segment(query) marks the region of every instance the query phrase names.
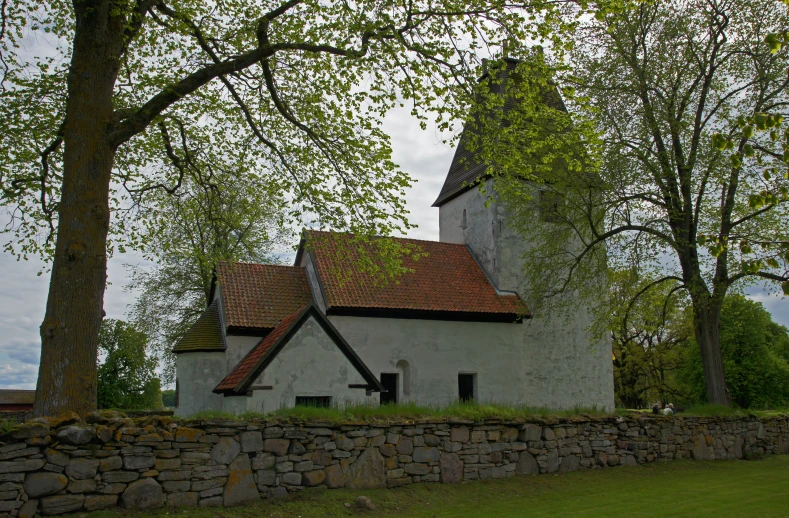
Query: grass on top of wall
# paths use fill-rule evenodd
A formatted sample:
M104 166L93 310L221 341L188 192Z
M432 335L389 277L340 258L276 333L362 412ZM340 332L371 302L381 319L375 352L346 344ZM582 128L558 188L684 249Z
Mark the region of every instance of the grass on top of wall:
M482 421L488 419L498 419L508 421L580 416L601 417L614 415L625 416L633 416L651 414L651 410L634 410L618 408L612 413L596 407L577 407L561 410L544 407L512 406L489 403L467 402L456 402L446 406L422 406L412 403L382 405L378 406L367 404L351 404L326 408L302 406L281 409L265 414L249 412L237 415L219 411L198 412L187 419L217 419L238 420L261 419L288 419L302 421L337 423L350 422L388 422L423 419L429 420L458 419L474 421ZM676 415L683 417L719 417L723 416L742 417L753 415L761 418L782 417L789 415L789 409L781 410L751 410L704 404L692 406Z
M377 406L366 404L351 404L326 408L302 406L280 409L267 414L251 413L244 413L237 416L223 412L200 412L190 416L190 419L234 419L273 418L336 423L345 422L367 422L427 419L459 419L477 421L488 419L514 420L534 418L567 417L584 415L600 417L612 414L596 407L578 407L562 410L522 406L513 406L468 402L456 402L446 406L422 406L412 403L383 405Z

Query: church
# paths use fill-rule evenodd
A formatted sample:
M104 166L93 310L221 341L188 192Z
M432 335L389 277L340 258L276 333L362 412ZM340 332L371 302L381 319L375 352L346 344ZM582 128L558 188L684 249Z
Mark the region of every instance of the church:
M377 404L410 402L425 406L439 406L461 401L552 408L593 407L610 410L615 406L610 336L596 337L588 330L593 315L581 307L571 317L529 313L522 259L527 241L507 225L507 207L496 194L495 178L485 177L485 169L463 145L462 137L434 207L439 208L439 242L394 238L399 244L420 251L418 260L404 255L402 264L409 270L393 282L376 282L359 266L353 235L305 230L293 266L240 263L218 265L210 305L173 350L176 355L177 415L188 416L200 411L251 412L263 413L297 405L340 406L350 403ZM550 217L539 217L533 225L554 225ZM486 194L477 187L483 182ZM603 297L606 283L600 284Z

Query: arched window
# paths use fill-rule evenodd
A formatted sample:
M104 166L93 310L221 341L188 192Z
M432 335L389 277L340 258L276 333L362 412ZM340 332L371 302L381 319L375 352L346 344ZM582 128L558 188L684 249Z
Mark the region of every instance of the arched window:
M396 368L402 372L402 391L404 396L410 395L411 382L410 377L410 366L407 360L399 360L396 364Z
M463 209L461 225L461 228L466 229L467 227L467 214L466 209Z

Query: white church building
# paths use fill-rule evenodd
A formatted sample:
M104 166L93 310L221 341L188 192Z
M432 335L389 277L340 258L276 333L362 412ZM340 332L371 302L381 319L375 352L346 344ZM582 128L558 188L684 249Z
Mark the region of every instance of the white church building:
M482 178L485 168L474 160L460 142L435 206L439 208L440 236L438 242L394 238L406 245L416 245L425 255L416 261L406 257L403 263L411 270L396 281L381 285L360 270L350 251L352 235L305 231L293 266L240 263L219 265L210 306L173 350L177 357L177 414L187 416L200 411L265 412L301 404L325 406L361 403L413 402L425 406L445 405L460 400L555 408L585 407L614 408L613 372L610 337L595 338L588 329L592 315L580 308L572 318L529 314L522 255L526 241L507 225L507 208L495 195L495 178ZM479 179L487 183L485 195L473 184ZM547 216L533 225L554 225ZM484 202L494 192L493 204Z

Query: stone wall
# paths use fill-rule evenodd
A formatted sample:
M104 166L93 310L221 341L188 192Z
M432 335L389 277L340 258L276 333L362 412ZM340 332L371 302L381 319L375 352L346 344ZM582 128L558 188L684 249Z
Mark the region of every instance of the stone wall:
M299 491L308 487L391 488L416 483L456 483L461 481L601 468L683 458L704 460L746 458L789 452L789 418L692 418L651 416L635 418L578 418L528 422L415 421L404 424L330 424L251 421L205 421L177 422L164 415L133 419L114 412L89 414L84 420L73 414L29 421L0 438L0 516L32 516L37 512L46 515L119 506L135 509L149 509L163 506L232 506Z

